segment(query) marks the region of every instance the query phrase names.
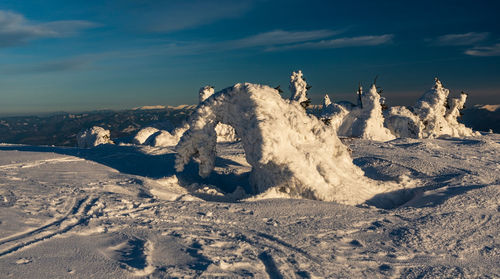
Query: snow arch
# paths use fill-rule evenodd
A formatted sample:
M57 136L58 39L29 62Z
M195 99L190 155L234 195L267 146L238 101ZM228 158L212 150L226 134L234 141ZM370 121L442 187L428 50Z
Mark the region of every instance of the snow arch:
M192 157L197 156L200 164L199 171L200 176L207 177L213 169L216 155L216 127L218 123L224 123L233 127L241 140L247 161L252 167L250 182L256 193L274 194L339 202L347 204L358 204L387 189L387 185L377 183L365 177L363 171L353 164L346 147L342 144L334 131L326 128L320 120L307 115L299 103L282 99L277 90L267 86L246 83L227 88L213 95L200 104L190 119L190 126L177 145L176 170L181 172Z

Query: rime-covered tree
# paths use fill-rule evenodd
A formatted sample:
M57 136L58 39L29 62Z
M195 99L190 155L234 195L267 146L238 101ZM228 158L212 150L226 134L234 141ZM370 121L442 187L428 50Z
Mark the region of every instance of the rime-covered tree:
M290 84L289 89L290 87L291 95L290 100L293 101L298 102L302 107L306 108L310 105L311 101L308 97L307 94L307 90L311 88L307 84L307 83L303 77L303 74L301 70L297 71L299 72L293 72L290 78Z

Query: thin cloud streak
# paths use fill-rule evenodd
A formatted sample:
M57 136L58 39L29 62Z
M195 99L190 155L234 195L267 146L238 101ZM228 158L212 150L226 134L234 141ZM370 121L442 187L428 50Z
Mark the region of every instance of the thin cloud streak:
M71 36L84 29L95 27L98 25L88 21L76 20L56 21L41 23L32 22L26 19L23 15L10 11L0 10L0 47L9 47L22 45L34 40L46 38L57 38Z
M350 47L373 46L387 44L391 42L394 36L393 34L386 34L382 35L372 35L368 36L348 37L334 39L328 40L324 40L313 42L308 42L299 44L282 46L276 47L271 47L266 50L269 51L280 51L287 50L310 49L324 49L341 48Z
M491 46L486 46L476 47L469 49L465 51L465 54L472 56L491 57L496 56L500 56L500 42L496 44Z
M441 46L457 46L472 45L483 41L487 39L490 33L486 32L480 32L482 33L474 32L468 32L470 33L456 34L449 34L441 36L436 39L434 43Z
M266 51L270 49L279 50L310 48L314 49L323 48L333 48L363 46L373 46L387 43L392 40L393 35L367 36L345 38L317 41L319 39L333 36L344 31L325 30L295 31L274 30L239 39L217 42L174 42L141 47L129 48L104 52L83 54L69 58L28 65L4 67L1 72L5 74L32 74L63 71L69 71L90 69L92 66L100 61L108 61L130 59L143 59L144 57L163 56L182 56L199 55L211 53L249 49L258 49Z
M58 72L65 72L85 69L93 62L87 58L89 57L82 56L67 59L57 60L44 62L40 63L21 65L8 65L1 68L0 73L7 75L38 74Z
M134 29L138 29L149 32L166 33L194 28L216 22L220 20L240 17L250 10L251 10L257 0L241 0L237 1L229 0L220 0L216 1L212 0L174 0L172 1L139 1L129 4L128 8L132 10L125 19ZM132 22L129 18L133 18Z
M320 39L333 36L338 34L343 31L322 30L304 31L293 31L275 30L268 32L262 33L242 39L226 42L227 45L233 48L243 48L263 46L267 46L280 45L294 43L303 42Z

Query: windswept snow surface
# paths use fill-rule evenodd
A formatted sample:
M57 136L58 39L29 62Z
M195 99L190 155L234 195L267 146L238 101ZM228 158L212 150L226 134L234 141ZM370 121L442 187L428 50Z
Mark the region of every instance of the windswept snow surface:
M2 278L177 278L196 277L314 278L500 278L500 244L500 134L488 134L480 137L464 139L399 139L387 142L351 139L346 142L352 150L353 161L371 178L380 181L397 181L402 176L411 181L418 181L417 188L385 193L363 205L353 206L311 200L273 199L254 201L245 200L251 166L246 162L242 143L218 143L214 171L205 179L197 178L198 164L188 164L182 173L174 171L175 152L169 148L105 145L90 149L0 145L0 269Z
M296 102L289 102L282 99L277 90L267 86L245 83L222 90L203 102L192 115L190 121L190 129L186 131L177 146L176 169L181 172L194 156L199 160L199 175L206 178L215 167L217 134L215 128L220 122L232 126L241 139L247 161L252 167L250 180L254 193L263 193L261 197L299 197L329 201L335 201L347 204L359 204L382 192L398 189L399 185L387 182L377 182L365 177L362 171L353 164L346 147L340 141L333 130L328 128L319 120L306 114L303 108Z

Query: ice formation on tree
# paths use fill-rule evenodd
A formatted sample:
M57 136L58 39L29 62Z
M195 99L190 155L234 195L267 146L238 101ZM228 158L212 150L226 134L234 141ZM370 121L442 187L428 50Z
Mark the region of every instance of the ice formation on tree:
M329 94L325 94L325 97L324 95L322 106L323 110L327 108L329 107L327 106L330 106L332 102L331 101L328 95Z
M422 123L418 117L414 113L404 106L397 106L389 108L384 115L385 119L385 125L391 132L394 136L401 138L422 138L422 131L424 127Z
M199 176L206 177L213 171L216 154L216 134L215 127L221 122L233 127L241 139L247 161L252 167L250 182L255 192L305 198L339 202L347 204L358 204L389 188L388 184L379 184L365 177L363 171L354 165L347 149L341 142L333 130L327 128L319 119L307 115L299 103L282 99L275 89L267 86L245 83L222 90L203 102L190 117L190 126L177 145L176 170L180 172L193 157L199 158Z
M230 126L222 123L219 123L216 127L215 129L217 134L217 142L233 142L237 140L238 140L238 138L236 134L234 129ZM202 87L199 91L199 102L201 103L214 94L214 88L211 86L204 86L206 87Z
M342 123L337 130L338 136L356 137L368 139L372 140L385 141L391 140L395 138L389 130L384 125L384 118L382 112L382 107L380 101L380 96L377 91L375 84L373 84L369 91L360 91L359 105L355 107L343 118Z
M352 103L351 105L347 104L332 103L328 95L324 96L322 109L320 115L320 119L326 124L336 131L343 121L346 115L348 115L352 108Z
M133 139L133 143L136 144L144 144L149 137L159 131L157 128L151 127L147 127L138 131L138 132L136 135Z
M211 96L215 93L214 88L215 87L210 86L207 86L200 88L199 93L199 103L201 103Z
M189 123L182 126L177 128L171 132L164 130L160 130L152 127L148 127L140 130L134 138L133 141L134 144L143 144L158 147L176 146L177 144L184 133L189 127ZM220 123L216 128L217 138L217 142L233 142L239 139L231 126ZM214 94L214 88L211 86L204 86L199 91L199 99L200 105L208 98Z
M467 95L463 94L458 98L453 98L448 101L449 90L443 87L441 82L436 77L434 87L422 96L411 110L401 108L397 110L393 109L388 112L386 124L398 137L403 137L407 135L417 138L434 138L445 135L456 137L472 136L480 134L458 122L457 119L466 100ZM451 103L449 109L446 108L448 103Z
M303 106L303 107L307 107L309 105L310 101L310 100L307 96L307 92L308 88L307 84L304 78L303 79L303 74L301 70L297 71L299 72L293 72L290 78L290 83L289 88L291 92L291 96L289 100L297 102Z
M84 130L77 135L77 142L79 148L89 148L97 146L103 144L113 144L113 142L110 138L110 131L97 126L92 126L94 127Z

